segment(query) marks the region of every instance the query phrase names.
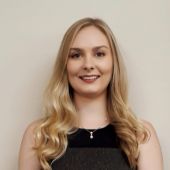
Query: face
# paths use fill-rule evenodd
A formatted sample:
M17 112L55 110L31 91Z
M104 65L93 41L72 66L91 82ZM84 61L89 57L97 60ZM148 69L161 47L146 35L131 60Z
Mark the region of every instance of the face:
M105 35L97 28L93 26L89 26L82 29L77 35L74 41L71 46L68 59L67 65L67 69L68 79L69 83L73 89L74 96L75 95L79 95L89 97L94 97L99 95L106 94L108 84L109 84L112 74L113 64L113 60L111 51L109 43Z

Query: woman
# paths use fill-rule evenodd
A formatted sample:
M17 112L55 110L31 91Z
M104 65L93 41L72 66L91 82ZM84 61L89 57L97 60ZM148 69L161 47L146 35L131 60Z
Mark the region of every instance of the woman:
M132 169L145 170L163 170L163 162L159 142L154 129L150 123L137 119L132 112L128 105L127 96L127 88L125 70L118 49L115 39L110 29L105 22L100 19L84 18L74 23L65 34L59 50L53 73L48 86L45 92L45 109L46 117L30 124L25 132L20 149L19 160L19 170L38 170L42 169L47 170L100 170L128 170Z

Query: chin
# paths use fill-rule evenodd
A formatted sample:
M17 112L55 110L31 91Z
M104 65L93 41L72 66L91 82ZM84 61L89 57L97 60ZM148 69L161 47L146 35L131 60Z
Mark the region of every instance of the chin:
M94 90L96 91L82 91L78 93L80 96L90 97L90 98L94 97L98 97L100 95L104 95L106 91L98 91Z

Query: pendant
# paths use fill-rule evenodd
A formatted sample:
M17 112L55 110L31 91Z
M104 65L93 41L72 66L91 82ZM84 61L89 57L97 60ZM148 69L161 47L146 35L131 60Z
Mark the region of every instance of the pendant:
M90 132L90 139L93 139L93 132Z

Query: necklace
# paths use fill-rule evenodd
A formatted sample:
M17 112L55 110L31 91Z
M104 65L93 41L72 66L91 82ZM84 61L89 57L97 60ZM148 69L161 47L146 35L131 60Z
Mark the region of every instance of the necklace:
M98 130L101 129L102 129L108 126L107 124L106 126L97 128L98 129L93 130L83 129L90 133L90 139L93 139L94 138L93 133Z
M93 131L91 131L86 129L84 129L90 133L90 139L93 139L94 138L93 133L97 130L99 129L97 129Z

